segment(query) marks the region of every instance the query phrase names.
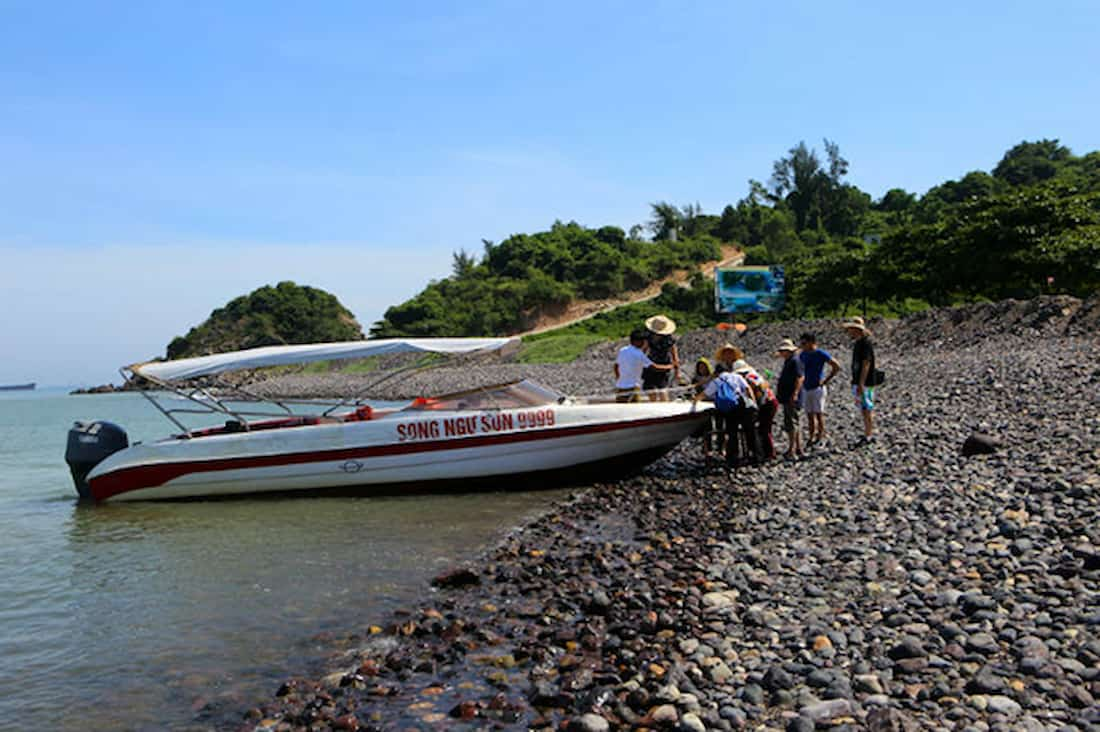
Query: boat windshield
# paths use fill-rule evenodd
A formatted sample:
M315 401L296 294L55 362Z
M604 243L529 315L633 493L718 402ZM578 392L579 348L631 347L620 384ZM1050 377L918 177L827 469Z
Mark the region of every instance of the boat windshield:
M441 411L518 408L557 403L563 398L563 394L525 379L517 382L480 388L472 390L429 398L417 398L405 410Z

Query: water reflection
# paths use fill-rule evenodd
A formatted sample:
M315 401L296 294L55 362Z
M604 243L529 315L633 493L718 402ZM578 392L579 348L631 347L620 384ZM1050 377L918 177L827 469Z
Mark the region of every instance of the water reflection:
M56 671L58 684L73 684L71 701L91 710L75 721L72 728L151 727L186 723L212 706L236 709L248 700L268 697L289 666L321 662L328 647L311 640L324 628L352 632L420 592L433 572L475 552L507 528L563 493L544 492L378 498L334 498L311 500L246 500L199 503L74 505L64 530L67 543L64 591L55 591L55 613L48 624L66 628L57 644L67 663Z

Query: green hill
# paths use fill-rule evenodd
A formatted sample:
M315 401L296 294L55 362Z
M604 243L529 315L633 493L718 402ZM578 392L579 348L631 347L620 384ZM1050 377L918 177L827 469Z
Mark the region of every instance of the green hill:
M705 229L702 218L691 217L685 224L678 209L671 209L664 229L656 217L653 225L657 238L653 241L642 240L636 230L630 237L621 228L610 226L594 229L574 223L555 223L548 231L515 235L498 244L486 242L484 254L480 259L461 251L454 255L452 276L431 283L414 298L386 310L383 320L372 326L371 336L480 336L510 334L528 329L541 315L579 299L590 300L610 297L625 291L639 290L677 269L689 269L702 262L720 258L720 244L713 232Z
M823 155L801 142L775 162L767 183L749 180L749 194L717 215L706 215L698 205L679 208L664 202L652 204L652 220L631 229L630 237L613 225L595 229L557 222L549 231L514 235L498 245L487 241L483 256L455 253L453 275L431 283L414 298L390 308L370 332L380 336L501 335L524 331L541 315L580 299L599 299L648 285L674 269L690 269L693 264L716 258L720 241L733 243L745 250L745 264L777 264L786 267L788 315L824 317L866 309L868 313L903 314L934 305L950 305L986 299L1029 298L1039 294L1091 295L1100 285L1100 151L1078 156L1056 140L1024 141L1008 150L990 172L971 171L919 195L895 187L877 200L846 180L849 164L835 143L825 140ZM620 337L652 312L666 312L685 324L715 322L711 282L697 277L689 289L668 287L657 300L622 308L551 333L572 336L571 347L595 336Z
M364 338L362 328L348 309L344 307L334 295L319 289L284 280L275 286L265 286L232 300L223 307L214 310L206 321L190 330L185 336L175 337L167 347L167 358L172 359L216 353L262 346L355 340Z

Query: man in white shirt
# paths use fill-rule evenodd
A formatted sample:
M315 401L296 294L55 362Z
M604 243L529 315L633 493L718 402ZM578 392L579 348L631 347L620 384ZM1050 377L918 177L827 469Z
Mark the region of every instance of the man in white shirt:
M638 329L631 332L630 337L630 344L621 348L618 352L614 366L614 372L616 380L617 402L634 402L639 401L641 397L642 377L644 369L650 367L660 370L673 370L673 364L656 364L646 355L644 348L647 342L647 333L643 330Z

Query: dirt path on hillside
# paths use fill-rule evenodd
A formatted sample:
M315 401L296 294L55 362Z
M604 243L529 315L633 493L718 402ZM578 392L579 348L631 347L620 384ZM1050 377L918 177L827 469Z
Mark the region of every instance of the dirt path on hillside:
M572 302L561 312L545 314L538 319L534 327L516 335L521 336L535 334L568 326L622 306L652 300L660 295L663 285L667 283L686 285L694 271L690 270L677 270L667 276L652 283L644 289L627 292L618 297L595 300L587 300ZM744 258L743 252L734 245L722 245L721 250L721 259L703 263L697 270L708 276L712 276L717 268L736 266L740 265Z

